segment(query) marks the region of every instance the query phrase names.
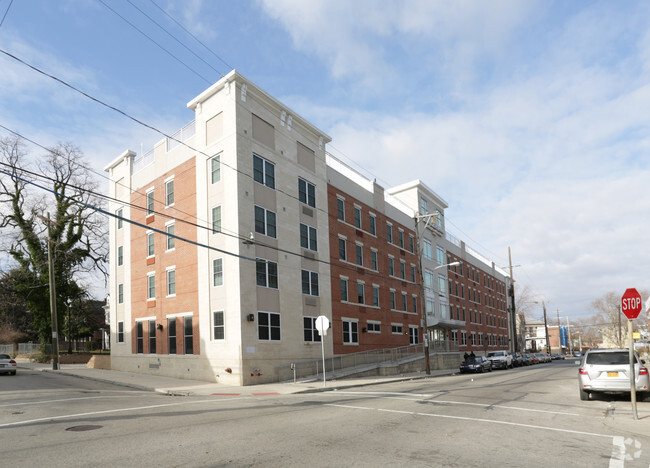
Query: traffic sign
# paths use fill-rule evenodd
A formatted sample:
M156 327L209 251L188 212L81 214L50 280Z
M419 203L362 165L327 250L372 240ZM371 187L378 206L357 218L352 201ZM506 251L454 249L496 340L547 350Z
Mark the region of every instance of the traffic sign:
M330 324L328 318L322 315L316 318L315 325L317 330L320 334L322 336L326 336Z
M623 295L621 301L621 309L627 318L631 320L637 318L642 309L642 300L641 296L635 288L628 288Z

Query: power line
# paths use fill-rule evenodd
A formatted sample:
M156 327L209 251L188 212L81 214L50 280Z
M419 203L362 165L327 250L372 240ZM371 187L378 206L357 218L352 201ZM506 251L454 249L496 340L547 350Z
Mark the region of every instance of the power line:
M1 28L9 11L12 5L13 1L14 0L10 0L9 4L2 18L2 20L0 20L0 26Z
M193 69L188 65L148 35L108 5L102 0L97 0L102 4L134 29L144 36L169 55L184 66L193 73L197 76L205 81L209 84L212 84L212 82Z

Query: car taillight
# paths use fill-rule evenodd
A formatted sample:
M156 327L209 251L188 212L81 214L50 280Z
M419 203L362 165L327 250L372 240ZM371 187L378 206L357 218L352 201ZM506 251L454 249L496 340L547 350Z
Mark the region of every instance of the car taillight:
M639 371L639 375L648 375L648 369L644 367L640 367Z
M579 374L582 375L588 375L588 373L586 369L584 368L579 368Z

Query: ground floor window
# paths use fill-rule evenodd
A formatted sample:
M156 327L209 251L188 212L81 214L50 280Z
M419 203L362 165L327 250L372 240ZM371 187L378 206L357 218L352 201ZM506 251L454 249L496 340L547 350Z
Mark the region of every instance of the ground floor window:
M304 341L307 342L321 342L321 334L317 331L315 323L317 318L315 317L303 317Z
M123 321L119 321L118 323L117 338L117 342L119 343L123 343L124 341L124 323Z
M413 345L419 343L419 336L418 327L416 326L410 325L409 328L409 344Z
M143 324L141 321L137 321L139 322L136 322L136 353L141 354L144 352L143 347Z
M358 344L358 322L350 320L342 320L343 328L343 344Z
M280 315L279 313L267 312L260 312L258 314L258 339L265 341L279 341L281 338Z
M176 343L176 318L169 318L168 321L168 354L177 354Z
M183 317L184 337L184 354L193 354L193 334L192 321L192 317Z
M213 340L225 340L225 330L224 311L213 311Z
M148 323L148 328L149 328L148 332L149 338L149 353L151 354L155 354L156 352L156 325L155 320L150 320Z

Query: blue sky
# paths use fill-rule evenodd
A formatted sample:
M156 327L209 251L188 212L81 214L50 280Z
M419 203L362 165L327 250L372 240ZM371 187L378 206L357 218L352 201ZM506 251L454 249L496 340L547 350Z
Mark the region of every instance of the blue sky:
M447 229L500 266L507 265L507 248L511 245L516 279L564 316L588 316L591 302L609 291L624 291L628 286L647 290L650 259L648 226L650 167L650 2L544 1L308 0L209 1L193 0L14 0L0 29L0 48L167 132L173 132L194 118L185 104L233 67L333 137L330 152L388 188L419 177L448 202ZM98 171L126 149L147 150L161 137L102 107L0 54L0 123L48 146L62 140L77 143ZM210 53L178 27L162 10L179 22L210 48ZM202 58L197 58L142 14L140 9ZM125 22L116 12L177 57L181 63ZM0 0L0 19L11 3Z

